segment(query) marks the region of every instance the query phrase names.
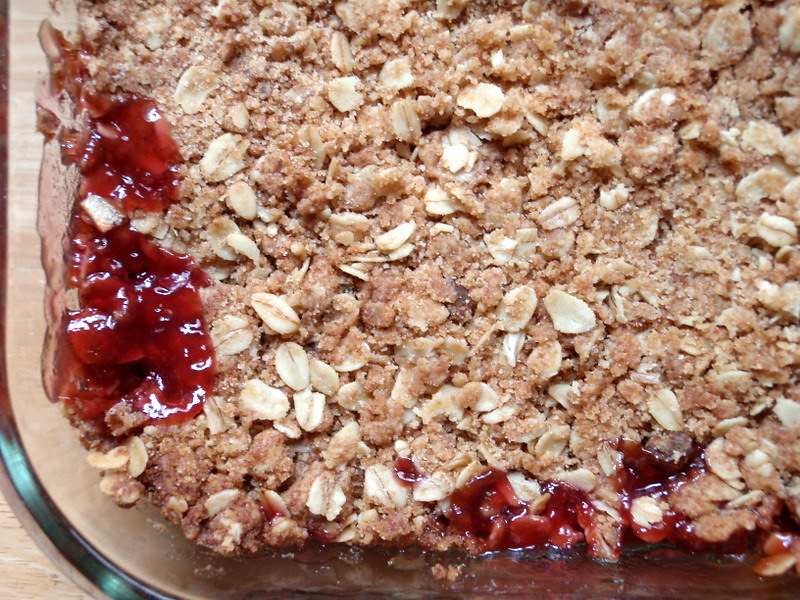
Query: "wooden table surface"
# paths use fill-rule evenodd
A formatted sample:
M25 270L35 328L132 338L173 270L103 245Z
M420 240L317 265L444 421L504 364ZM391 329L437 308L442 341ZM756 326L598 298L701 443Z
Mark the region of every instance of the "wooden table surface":
M0 496L0 596L5 600L84 600L88 598L78 588L64 577L36 546L20 525L4 500Z
M36 172L41 146L41 139L35 132L35 118L33 92L36 81L42 74L42 69L31 66L40 64L41 55L36 38L38 26L47 11L47 0L11 0L10 5L11 97L10 124L11 143L10 152L15 161L15 168L28 170L24 175L35 180L38 176ZM0 495L0 599L5 600L84 600L88 597L58 571L31 540L20 525L3 498Z

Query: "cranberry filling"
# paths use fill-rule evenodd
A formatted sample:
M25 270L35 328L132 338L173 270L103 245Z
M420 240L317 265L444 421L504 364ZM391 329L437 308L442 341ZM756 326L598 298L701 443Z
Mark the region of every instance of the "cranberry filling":
M170 127L151 100L134 98L112 103L105 114L91 120L84 140L62 138L63 155L78 163L84 178L80 196L95 194L113 203L124 212L129 214L135 210L161 211L177 200L180 183L179 166L181 158L176 145L170 134Z
M703 451L696 444L692 446L678 463L671 462L635 442L619 440L616 447L622 454L622 467L617 471L615 484L620 494L622 507L621 514L625 526L635 537L648 543L668 542L697 551L707 551L725 554L745 553L752 544L752 537L744 530L735 532L726 542L713 543L702 540L696 535L693 523L681 513L671 510L666 511L661 522L648 527L643 527L633 521L631 514L631 504L634 499L645 495L658 499L664 499L687 482L706 473Z
M505 473L496 469L490 468L472 477L465 485L451 494L448 507L443 515L446 526L458 532L480 540L482 550L489 551L551 547L559 549L569 549L582 542L587 543L590 554L596 555L601 540L595 524L596 509L587 494L565 483L548 481L541 484L542 495L533 506L520 500L515 493ZM739 530L723 542L713 544L698 537L693 522L684 515L672 510L665 511L662 521L649 527L643 527L632 520L631 505L634 499L644 496L664 499L690 481L706 473L703 450L695 444L688 445L679 456L666 456L634 442L620 439L615 445L622 455L622 464L613 479L620 496L623 535L649 543L667 542L693 551L712 552L723 554L742 554L752 547L758 533ZM800 535L793 533L797 526L781 524L776 520L784 517L785 510L758 524L762 530L779 529L785 533L773 533L764 543L765 551L769 556L786 552L795 544L800 544ZM413 484L423 479L408 457L395 461L395 472L401 481Z
M496 469L489 469L478 474L450 496L450 506L444 514L450 526L462 533L481 539L486 550L521 549L548 546L564 549L571 548L585 539L584 530L589 527L594 508L585 493L567 484L556 482L547 482L541 487L547 501L540 513L535 513L530 506L517 497L505 473Z
M85 419L101 419L107 410L121 400L132 408L155 420L196 415L213 387L215 374L213 349L203 321L203 308L196 288L209 284L207 278L194 264L190 257L176 254L157 246L127 226L119 226L104 234L99 233L85 218L75 216L70 257L70 276L79 293L82 309L67 312L66 336L76 364L69 375L63 379L61 397Z
M79 209L80 201L73 212L68 253L68 284L77 290L81 309L66 312L65 343L59 362L59 397L81 417L103 427L107 411L118 404L143 416L133 422L174 421L196 415L213 389L215 378L215 355L206 328L198 289L211 283L190 257L159 247L125 223L103 232ZM137 210L163 211L179 198L181 157L168 125L152 100L88 94L84 86L87 76L85 50L69 46L59 33L45 25L40 33L51 64L54 89L67 92L78 107L85 110L85 121L78 130L63 130L60 137L63 161L77 164L83 177L78 199L98 195L126 216Z
M399 457L395 460L394 467L394 472L396 477L403 483L407 485L413 485L422 479L422 476L410 458L404 457Z

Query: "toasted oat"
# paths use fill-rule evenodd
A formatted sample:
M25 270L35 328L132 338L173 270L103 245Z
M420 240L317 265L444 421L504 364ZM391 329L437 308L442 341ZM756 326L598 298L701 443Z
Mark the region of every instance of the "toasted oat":
M279 296L273 294L260 292L252 295L250 303L253 308L265 324L272 330L280 334L287 335L298 331L300 324L300 319L294 309L289 305L287 301Z
M748 15L740 12L740 4L732 3L717 10L715 15L702 40L702 46L711 64L717 68L736 63L750 47L752 43L751 23Z
M768 454L761 449L757 448L746 455L744 459L744 463L747 467L763 477L769 477L773 472L774 467Z
M517 333L507 333L502 340L501 346L503 354L509 366L513 367L516 365L519 353L526 340L525 334L516 332Z
M414 486L413 495L414 500L420 502L436 502L447 498L455 488L455 483L452 477L446 473L437 471Z
M485 118L491 117L501 110L505 101L505 96L502 89L498 86L494 84L484 83L480 83L476 85L471 86L462 91L458 97L457 102L459 106L466 108L474 112L478 117Z
M778 41L781 49L787 52L795 54L800 53L800 8L796 4L787 6L780 26L778 30Z
M270 509L271 513L275 515L273 519L285 517L289 515L289 511L283 498L276 492L272 490L264 489L261 492L262 503Z
M735 427L743 426L748 423L748 419L745 417L733 417L728 419L724 419L718 422L713 428L712 433L717 436L722 436Z
M100 482L99 487L100 491L105 495L111 497L116 504L123 507L130 507L137 503L143 493L143 487L141 483L131 477L126 473L112 472L104 475Z
M244 219L251 220L255 219L257 215L257 198L255 193L250 185L243 181L239 181L231 185L228 189L226 197L226 202L229 208L235 212L238 216Z
M206 424L211 435L219 434L227 430L228 426L220 409L217 398L207 398L203 406L203 412L206 418Z
M287 342L280 345L277 349L275 355L275 367L278 374L282 381L288 386L294 390L298 391L306 389L310 384L310 370L308 356L304 349L294 342Z
M798 240L797 229L793 222L783 217L766 213L762 213L758 220L756 228L759 236L765 241L772 246L779 247L797 243Z
M348 463L351 460L356 457L359 451L359 445L361 441L360 428L356 421L350 421L344 425L331 438L327 448L323 453L326 464L329 468L333 468L339 465Z
M563 425L554 425L545 433L540 437L535 446L535 452L538 456L552 460L558 456L565 448L569 439L570 431L569 426Z
M194 114L199 112L207 98L216 85L217 77L215 73L203 66L195 65L186 69L179 80L174 93L174 99L176 104L187 114Z
M647 406L650 413L659 425L665 429L671 431L680 431L683 427L683 421L682 412L676 396L670 389L660 389L651 394L647 401Z
M484 241L488 250L492 257L495 264L502 265L509 263L514 257L516 248L519 244L516 240L508 237L503 234L502 230L496 230L488 234L484 235Z
M634 522L641 527L646 528L650 528L663 520L663 511L658 501L651 497L647 496L643 496L634 499L631 504L631 516Z
M390 468L383 465L373 465L366 468L364 472L364 492L365 498L380 506L391 508L399 508L405 505L408 500L408 491L396 478L393 472Z
M109 202L100 196L90 193L81 203L82 207L90 217L99 231L103 232L107 232L121 224L124 220L123 215Z
M211 142L199 164L201 172L208 182L220 182L229 178L244 168L245 164L244 157L249 145L248 141L234 134L225 133Z
M347 37L341 32L336 31L331 34L330 44L331 59L336 68L343 73L349 73L354 69L355 65L349 41Z
M313 514L322 516L329 521L333 521L339 515L347 500L345 493L341 486L337 485L333 473L328 472L324 472L315 479L312 483L309 490L306 505L310 512Z
M330 101L340 112L348 112L359 108L363 102L363 95L357 90L360 88L361 82L359 78L355 76L348 76L334 79L327 85L327 94Z
M517 472L510 472L507 476L513 490L518 499L524 502L530 502L538 498L541 494L541 488L539 482L534 479L526 477L523 473Z
M363 281L369 281L369 273L364 269L364 265L358 264L341 264L336 266L338 269L347 274Z
M139 436L132 436L127 443L127 447L129 456L128 467L128 472L130 476L136 478L143 474L146 468L148 461L148 454L146 446Z
M415 142L419 140L422 134L421 123L415 107L414 101L407 99L399 99L392 104L390 110L390 122L394 133L398 140L409 142Z
M767 121L761 120L754 120L749 122L742 133L742 140L744 145L754 149L761 154L767 156L772 156L780 152L783 136L779 127Z
M211 335L217 355L222 356L230 356L238 354L249 348L253 340L253 333L246 319L233 315L226 315L212 325Z
M569 471L561 471L554 476L554 479L568 484L582 491L589 492L593 490L597 483L597 477L590 471L584 468L581 468Z
M339 390L340 384L339 376L336 370L326 363L316 358L312 357L309 362L310 383L313 389L327 396L333 396Z
M784 397L779 397L775 403L773 411L780 421L785 427L795 427L800 425L800 402L788 399Z
M314 431L321 425L323 420L326 402L324 395L318 392L312 392L309 387L294 394L293 399L295 414L298 424L304 431Z
M726 509L734 509L746 507L754 507L761 503L766 494L761 490L752 490L728 502L725 506Z
M583 135L581 131L578 127L573 127L564 134L561 145L560 154L562 160L569 161L579 158L585 154L587 149L583 142Z
M628 200L630 193L629 189L624 185L620 183L613 188L606 190L601 190L599 194L599 204L604 208L608 210L616 210L625 204Z
M247 133L250 125L250 114L246 106L243 103L239 102L231 105L227 112L223 121L223 128L229 131L242 134Z
M245 383L239 396L239 402L242 409L256 420L269 420L276 421L285 418L289 410L289 402L285 393L279 389L268 385L259 379L250 379Z
M604 474L608 476L614 475L622 464L622 453L612 447L613 446L607 442L603 442L598 450L597 457L601 468Z
M725 441L721 438L717 438L710 443L706 449L705 456L706 463L710 471L728 483L732 485L741 478L741 472L735 459L727 454L725 450ZM739 487L737 484L733 487Z
M565 196L550 204L541 211L538 216L538 223L546 230L551 230L569 226L575 222L580 216L580 209L575 199L570 197Z
M425 202L425 211L429 214L436 216L444 216L452 214L459 211L459 206L457 202L442 189L438 186L434 186L427 190L424 198Z
M777 554L765 557L759 560L753 568L756 574L763 577L783 575L797 563L797 559L795 555L790 552L783 552Z
M436 0L436 15L438 18L450 20L458 18L464 9L471 0Z
M255 262L257 262L261 255L259 248L253 240L241 233L236 232L230 234L225 238L225 242L238 254L245 256Z
M204 506L209 517L213 517L215 516L230 506L238 497L241 492L237 489L225 489L209 496L205 501Z
M124 468L129 462L129 448L125 446L119 446L105 453L97 451L90 451L87 455L87 461L90 466L96 469L103 470L116 470Z
M470 150L465 144L452 144L444 147L442 155L442 164L452 173L457 173L463 170L470 171L477 158L477 153Z
M414 78L411 72L409 61L404 57L387 61L382 68L379 77L381 84L387 87L399 90L412 86L414 82Z
M572 384L563 383L551 384L547 389L548 395L564 408L567 409L570 407L570 398L574 390Z
M511 419L514 417L518 410L516 406L510 404L506 404L481 416L481 421L487 424L492 425L502 423Z
M562 333L573 334L584 333L593 329L596 325L595 314L586 302L572 295L557 289L551 289L544 301L544 305L553 322L554 327Z
M550 379L559 373L561 369L563 360L563 350L561 345L556 339L545 343L535 345L528 357L526 361L527 367L537 374L540 379L545 380Z
M535 290L528 286L521 286L513 289L505 294L498 310L498 319L503 330L509 332L518 332L524 329L532 317L536 309L538 301Z
M789 175L783 170L776 167L767 166L759 169L747 175L740 180L736 188L736 195L738 199L750 204L758 201L763 198L767 198L776 200L780 198L784 188L790 180Z
M382 251L388 253L396 251L405 245L413 235L416 229L416 225L412 220L401 224L390 230L376 237L375 242L376 246Z

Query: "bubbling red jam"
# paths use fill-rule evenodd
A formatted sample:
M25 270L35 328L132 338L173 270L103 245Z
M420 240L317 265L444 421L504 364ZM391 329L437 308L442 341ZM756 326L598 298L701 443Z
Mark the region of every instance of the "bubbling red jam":
M72 219L68 254L68 285L78 291L80 309L66 311L64 335L66 339L59 362L59 397L82 418L104 429L108 411L116 405L141 416L137 423L178 421L198 414L215 383L215 353L204 320L199 290L211 282L190 257L159 247L125 221L109 230L99 227L80 208L81 201L91 195L99 196L125 216L137 211L160 212L179 199L181 157L168 123L152 100L86 93L86 52L69 46L58 32L42 28L42 40L51 62L54 89L68 94L83 115L83 123L74 129L61 129L60 138L63 161L79 166L82 181Z
M648 544L667 542L696 551L716 552L722 554L739 554L747 551L752 546L752 536L744 530L737 531L728 540L718 543L711 543L698 538L692 521L673 509L665 512L661 521L646 528L634 522L631 515L631 504L635 498L647 496L663 500L688 482L706 473L704 456L701 448L694 443L679 461L671 462L637 443L626 440L619 440L616 447L622 454L622 467L617 471L615 484L620 494L623 523L632 535Z
M613 540L602 540L596 521L597 510L585 492L563 482L547 481L541 483L541 496L531 503L523 502L515 493L506 474L500 470L489 468L475 475L449 496L449 505L442 515L442 522L445 528L477 540L480 551L554 548L560 550L569 550L580 544L586 544L589 554L597 556L602 545L606 557L609 551L619 553L623 542L638 540L651 544L666 542L693 551L727 554L743 554L752 548L758 536L775 529L786 530L785 526L773 521L759 525L763 532L736 531L725 542L711 543L697 537L694 525L686 516L672 510L665 511L662 521L649 527L643 527L634 522L631 515L631 505L634 499L644 496L664 499L692 480L706 474L703 449L693 442L676 456L668 456L631 441L619 440L614 444L622 457L622 463L612 480L619 494L621 522L618 526L617 547L609 548ZM793 533L772 533L763 546L768 556L781 555L794 545L800 545L800 535ZM412 485L424 479L409 457L395 460L395 474L400 481Z
M169 125L152 100L133 98L113 102L104 114L90 120L85 132L62 136L62 154L79 165L84 179L79 196L95 194L110 201L127 215L138 209L153 212L165 210L178 199L180 182L179 167L181 159L177 146L171 136Z
M120 400L152 420L173 419L196 415L213 387L215 374L212 346L203 321L203 308L197 289L209 283L205 274L197 268L190 257L173 253L157 246L140 233L123 224L102 235L82 215L74 219L70 258L70 277L79 293L81 309L67 312L66 337L77 365L62 389L62 397L85 419L99 419Z
M591 519L595 509L585 493L567 484L549 481L542 484L542 491L545 502L540 511L534 512L532 507L518 498L504 472L496 469L488 469L472 477L464 486L453 493L450 498L450 505L445 514L448 524L457 531L480 540L486 551L536 548L548 546L564 550L572 548L586 539L584 531L591 528Z
M395 460L394 467L394 471L397 478L405 485L413 485L422 479L422 475L418 470L411 459L407 457L399 457Z

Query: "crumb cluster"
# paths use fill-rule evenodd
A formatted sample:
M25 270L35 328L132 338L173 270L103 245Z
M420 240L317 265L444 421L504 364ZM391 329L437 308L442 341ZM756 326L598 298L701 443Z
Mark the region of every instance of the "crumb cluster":
M707 473L667 498L637 498L631 515L642 526L658 522L669 507L693 519L700 539L722 541L737 529L752 529L781 502L800 513L800 246L800 2L624 1L353 0L81 1L81 32L95 54L89 66L97 91L153 97L170 122L185 163L182 197L165 215L139 214L131 223L166 247L191 253L216 282L203 296L219 362L217 393L196 420L172 427L149 426L116 449L87 431L92 463L104 470L102 489L124 506L146 497L192 539L223 554L299 544L310 537L362 545L418 543L427 548L476 547L474 539L441 529L438 519L452 491L486 466L504 470L519 498L534 503L543 480L566 481L590 494L609 548L616 544L619 497L610 480L621 459L608 440L684 434L706 447ZM401 484L391 470L397 457L411 457L424 479L412 489ZM124 440L138 423L117 419L113 431Z

